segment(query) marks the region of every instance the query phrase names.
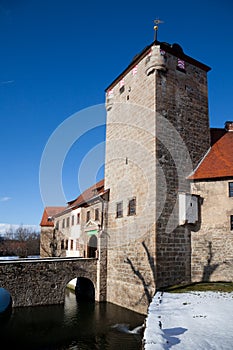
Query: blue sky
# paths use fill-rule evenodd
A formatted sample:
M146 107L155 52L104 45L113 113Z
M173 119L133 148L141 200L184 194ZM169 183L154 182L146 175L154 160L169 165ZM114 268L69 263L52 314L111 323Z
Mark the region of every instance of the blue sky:
M48 141L55 131L68 118L86 109L104 103L105 89L122 71L142 49L153 41L153 20L159 18L165 22L159 26L158 40L170 43L179 43L187 54L211 67L208 78L210 127L223 127L225 120L233 120L233 72L232 68L233 46L233 5L231 0L214 1L159 1L145 0L141 2L120 0L116 2L102 1L48 0L0 0L0 98L1 138L0 159L1 163L0 182L0 223L39 225L45 203L41 195L40 184L40 170L41 158ZM66 201L71 200L79 194L77 175L80 163L88 152L104 141L105 128L101 121L98 127L88 132L71 146L64 161L62 172L62 184ZM92 185L91 165L85 176L85 185ZM99 168L96 179L103 177L103 168ZM85 122L85 116L80 121L80 128ZM59 205L66 204L55 202L50 205ZM105 156L101 148L99 155ZM98 118L94 113L92 119ZM88 169L87 163L84 168Z

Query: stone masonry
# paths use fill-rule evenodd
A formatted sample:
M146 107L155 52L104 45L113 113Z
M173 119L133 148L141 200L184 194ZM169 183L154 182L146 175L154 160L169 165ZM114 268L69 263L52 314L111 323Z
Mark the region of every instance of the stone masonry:
M177 201L178 191L191 192L186 177L198 163L209 147L209 133L207 83L206 73L210 68L185 55L178 44L170 45L158 42L144 49L125 70L106 90L107 127L106 138L105 188L110 190L108 216L108 255L107 278L107 300L141 313L146 313L148 305L156 289L173 284L191 280L190 262L191 244L190 228L186 227L178 227ZM136 211L131 215L129 205L133 198L136 203ZM178 58L184 61L185 69L178 69ZM118 216L117 209L122 208L122 215Z
M0 262L0 283L1 287L7 289L11 295L13 307L44 305L64 303L65 293L65 289L69 281L77 277L83 277L87 278L92 282L95 289L95 297L97 301L101 300L101 296L99 292L99 287L97 281L97 259L82 259L74 258L70 259L54 258L49 259L27 259L11 261L4 261Z
M230 229L230 222L229 218L233 211L233 206L232 199L228 194L228 184L230 180L222 180L214 180L198 181L192 182L192 192L200 196L202 200L200 204L201 208L200 227L198 231L192 233L192 281L233 281L233 243L232 232Z
M190 186L186 178L197 165L210 147L210 141L208 107L207 77L208 67L183 56L183 50L174 43L175 50L166 53L166 71L158 71L156 85L156 102L157 118L156 122L157 136L156 148L157 152L157 158L159 165L156 169L156 207L160 214L156 222L157 288L179 283L191 281L191 228L187 225L179 226L178 217L179 206L178 197L179 192L190 193ZM166 186L166 199L161 198L165 192L160 190L164 182ZM178 59L182 59L184 63L179 67ZM163 203L163 208L159 206Z

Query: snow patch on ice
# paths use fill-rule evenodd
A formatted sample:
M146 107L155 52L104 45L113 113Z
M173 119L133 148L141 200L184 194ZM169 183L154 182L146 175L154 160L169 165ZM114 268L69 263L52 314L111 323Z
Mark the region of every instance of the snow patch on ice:
M187 349L210 350L232 350L233 338L233 293L215 292L200 292L178 293L169 293L157 292L154 297L149 307L147 317L145 321L145 329L143 339L144 349L147 350Z

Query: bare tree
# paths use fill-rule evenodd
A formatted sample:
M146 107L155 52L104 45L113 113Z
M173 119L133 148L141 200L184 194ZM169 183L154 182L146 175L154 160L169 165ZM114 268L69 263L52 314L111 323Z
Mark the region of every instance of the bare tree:
M11 227L6 231L4 236L0 244L0 255L17 255L21 257L26 257L29 255L39 255L40 243L40 234L33 229L28 227L23 227L25 226L21 225L15 230Z

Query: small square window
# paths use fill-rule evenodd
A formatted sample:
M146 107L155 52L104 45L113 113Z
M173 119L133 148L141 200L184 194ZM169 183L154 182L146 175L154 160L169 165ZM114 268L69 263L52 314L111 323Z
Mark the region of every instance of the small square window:
M123 202L118 202L116 205L116 218L124 217L123 216Z
M231 215L230 218L230 230L233 231L233 215Z
M228 183L229 187L229 197L233 197L233 182L230 182Z
M132 198L134 199L129 200L128 209L128 213L129 217L131 215L136 215L136 198Z

